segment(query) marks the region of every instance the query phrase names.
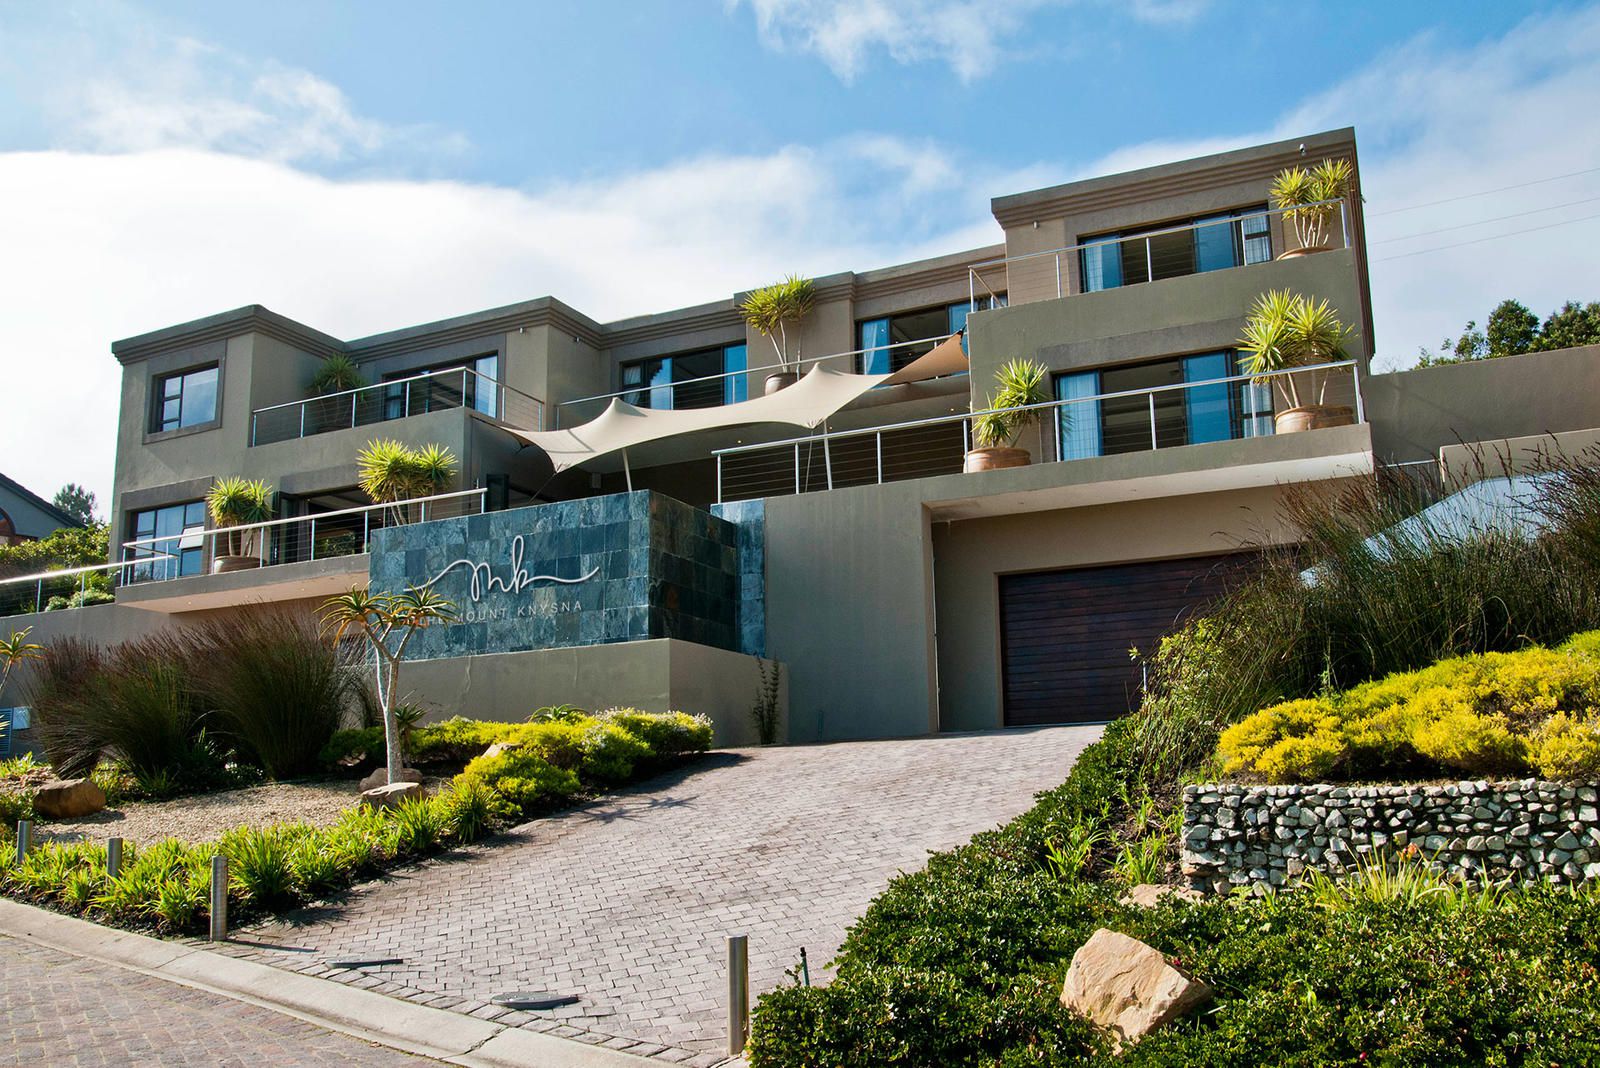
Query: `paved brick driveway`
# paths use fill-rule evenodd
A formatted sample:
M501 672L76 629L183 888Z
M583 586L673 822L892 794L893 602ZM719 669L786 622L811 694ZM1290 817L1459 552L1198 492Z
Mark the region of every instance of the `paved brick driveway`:
M272 1011L0 934L0 1065L101 1066L126 1065L194 1066L198 1068L268 1064L280 1068L307 1066L428 1066L440 1063L380 1047Z
M693 767L584 808L524 825L507 841L407 870L349 895L337 905L240 932L231 953L492 1019L695 1065L719 1064L725 1041L725 934L748 933L753 994L778 985L806 946L815 978L837 949L847 926L897 871L919 868L929 850L948 848L1025 810L1036 792L1062 781L1081 748L1099 736L1097 726L722 752ZM487 1003L510 989L580 995L580 1004L540 1013L507 1013ZM403 957L406 963L359 973L326 969L323 960L344 956Z

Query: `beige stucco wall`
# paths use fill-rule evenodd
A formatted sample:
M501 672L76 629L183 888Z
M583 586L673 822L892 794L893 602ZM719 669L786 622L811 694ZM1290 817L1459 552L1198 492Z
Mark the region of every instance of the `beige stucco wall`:
M1436 459L1442 446L1578 430L1600 426L1600 344L1577 348L1512 356L1371 376L1365 393L1377 456L1396 462Z
M432 708L432 719L460 715L472 718L512 722L523 720L538 707L568 704L591 710L628 706L651 712L680 711L710 716L715 730L715 744L722 747L749 745L758 742L750 715L760 685L755 658L674 639L654 640L428 660L411 663L403 669L402 688L409 698ZM786 703L787 679L780 692L780 707Z

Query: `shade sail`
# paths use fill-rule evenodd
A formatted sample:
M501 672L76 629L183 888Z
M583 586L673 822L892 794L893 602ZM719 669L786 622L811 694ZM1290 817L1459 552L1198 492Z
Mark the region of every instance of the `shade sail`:
M650 442L696 432L764 423L778 423L811 428L876 386L925 380L967 369L967 361L957 334L894 374L854 374L816 365L793 385L774 393L731 405L681 410L642 408L615 398L598 417L580 426L563 430L532 432L509 429L518 439L547 453L556 473L593 459Z

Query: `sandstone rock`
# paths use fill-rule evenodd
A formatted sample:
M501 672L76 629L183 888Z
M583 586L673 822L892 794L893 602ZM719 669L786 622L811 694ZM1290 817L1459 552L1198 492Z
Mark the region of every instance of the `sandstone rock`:
M500 741L492 744L481 754L482 758L490 758L523 748L522 743L513 741Z
M35 814L48 819L71 819L86 816L102 810L106 804L104 792L92 781L85 778L63 780L56 779L48 781L37 790L33 803Z
M1133 1042L1209 1000L1213 994L1209 987L1184 975L1153 948L1126 935L1101 928L1074 955L1067 973L1060 1003L1100 1026L1111 1030L1118 1044Z
M1140 884L1127 891L1120 899L1121 904L1144 908L1153 907L1163 897L1172 896L1185 901L1197 901L1202 899L1203 895L1193 889L1163 884Z
M386 768L380 767L360 781L360 792L365 793L378 787L388 785L388 776ZM414 783L423 783L422 773L413 768L403 768L401 772L401 778L403 782Z
M413 798L427 797L427 793L421 783L413 782L401 782L393 784L380 786L362 793L360 804L373 808L391 808Z

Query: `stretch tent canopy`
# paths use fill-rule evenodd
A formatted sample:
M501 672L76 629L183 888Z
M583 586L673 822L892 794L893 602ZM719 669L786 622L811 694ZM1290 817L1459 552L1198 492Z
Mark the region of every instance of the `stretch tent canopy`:
M571 429L537 432L510 430L516 437L548 454L556 473L582 464L587 461L645 443L694 432L764 423L780 423L812 428L874 387L925 380L966 370L969 365L958 333L893 374L856 374L839 371L817 364L796 383L773 394L730 405L683 410L641 408L616 398L593 420Z

